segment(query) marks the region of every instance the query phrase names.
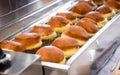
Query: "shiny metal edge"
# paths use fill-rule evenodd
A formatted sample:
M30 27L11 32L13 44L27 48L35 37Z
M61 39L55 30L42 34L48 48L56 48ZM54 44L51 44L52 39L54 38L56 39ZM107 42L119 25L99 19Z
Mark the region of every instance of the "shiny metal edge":
M11 67L4 71L4 72L0 72L0 74L5 74L6 75L7 74L7 75L18 75L20 74L31 65L32 65L33 63L38 62L39 59L39 65L41 62L40 62L40 56L39 55L33 55L33 54L21 53L21 52L9 52L9 51L4 51L5 54L9 55L9 58L11 62ZM27 61L28 58L28 61ZM25 56L23 57L23 56ZM29 61L29 62L28 62Z
M75 53L72 57L69 57L71 58L67 60L67 62L60 67L61 66L57 66L57 65L61 65L62 64L57 64L49 62L45 62L41 61L42 65L45 66L49 67L54 70L54 69L57 70L61 70L59 71L63 70L68 71L69 74L69 69L73 67L71 67L72 63L74 63L75 60L76 62L77 58L79 58L81 54L85 51L86 51L87 47L89 47L91 43L92 44L105 30L110 26L112 26L110 25L120 17L120 13L119 13L115 15L105 26L101 29L90 39Z
M61 0L56 0L58 1L51 2L50 5L49 3L47 7L44 7L36 11L30 15L27 16L21 19L17 20L14 22L10 23L10 25L9 25L3 29L1 30L0 31L0 35L3 35L1 36L0 37L0 41L4 40L5 39L10 39L13 35L14 37L17 33L21 32L26 29L33 24L37 22L41 19L45 17L46 15L51 14L47 11L50 9L54 9L54 8L59 6L61 2Z
M23 6L15 10L5 14L0 16L0 18L1 18L8 15L21 9L26 7L27 6L28 6L40 0L36 0Z
M75 59L76 61L77 57L79 57L91 43L95 40L96 40L97 37L99 37L99 35L107 29L111 24L112 23L117 19L119 18L117 17L120 17L119 13L115 16L114 16L112 20L111 20L100 30L90 39L89 40L82 48L81 46L81 49L76 52L66 63L67 64L62 65L64 66L62 67L61 68L62 69L68 70L70 66L74 61ZM45 63L47 62L42 62L42 65L45 66L53 68L58 69L61 67L57 66L59 67L56 66L54 66L59 64L49 63L51 62ZM35 23L35 22L31 25L39 24L40 22ZM67 67L64 67L65 66Z
M59 70L68 71L70 67L70 65L67 65L55 63L45 62L41 61L43 62L41 62L42 66L46 67L45 66L52 68L54 70L58 69Z
M88 46L93 43L106 29L115 21L120 17L120 12L114 16L106 25L105 23L105 26L101 29L90 39L80 48L81 49L77 51L66 63L66 64L70 64L69 65L73 63L71 62L74 62L77 58L78 57L88 48L86 47L90 47Z
M91 68L91 64L100 56L105 52L105 49L101 51L96 50L99 48L96 44L96 40L98 40L100 44L101 47L105 48L111 44L116 38L120 36L119 33L120 35L120 29L119 31L120 25L120 13L116 14L119 16L115 16L112 21L105 25L108 25L104 27L106 28L103 27L103 29L99 31L101 32L97 34L94 41L90 42L91 43L86 45L88 46L84 47L84 51L80 54L78 54L77 58L74 59L69 62L70 66L71 65L69 73L69 75L90 75Z
M30 24L30 26L28 26L23 29L22 29L20 31L18 31L10 35L9 37L7 37L7 39L10 39L10 40L13 39L14 36L17 34L24 32L30 29L28 29L37 24L39 24L44 21L44 23L48 20L48 18L45 19L42 18L47 15L50 15L50 13L54 12L55 10L58 10L58 9L63 10L62 8L60 9L60 8L63 5L57 6L57 3L61 3L62 0L58 0L55 2L44 8L43 8L33 13L34 13L21 19L21 21L24 20L25 21L25 19L27 19L30 16L31 17L32 15L42 12L43 10L45 10L45 9L50 8L50 7L55 8L55 9L52 10L52 11L51 11L48 14L46 13L46 15L43 15L43 17L40 17L40 21L37 22L36 21L31 24ZM45 68L47 67L47 68L50 68L51 70L62 71L62 72L65 72L67 74L70 67L70 65L65 65L65 64L56 64L56 63L50 63L50 62L41 62L42 65ZM64 5L64 9L69 9L69 6L66 7L66 5L73 3L73 1L69 1L69 3L66 4L66 5ZM51 14L52 17L55 13ZM4 38L0 40L3 40ZM12 27L11 29L14 28ZM21 22L20 23L21 24ZM20 31L22 31L20 32ZM56 5L55 4L56 4ZM54 5L54 6L53 5ZM53 7L52 6L53 6ZM56 6L57 6L57 7ZM55 7L56 7L56 8ZM50 16L49 16L50 17ZM23 23L22 23L23 24ZM16 24L15 25L16 25ZM5 37L6 38L6 37Z
M43 66L42 70L43 68L43 74L46 75L68 75L70 67L70 65L60 64L55 63L45 62L42 61L41 64Z

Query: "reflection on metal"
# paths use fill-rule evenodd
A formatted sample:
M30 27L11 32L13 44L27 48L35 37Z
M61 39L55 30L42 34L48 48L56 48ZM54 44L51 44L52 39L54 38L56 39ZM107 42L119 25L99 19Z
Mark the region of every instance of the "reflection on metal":
M0 29L7 26L11 23L12 23L16 20L18 20L30 14L44 6L49 3L53 1L52 0L45 2L47 3L42 2L42 0L0 0Z
M27 7L21 9L18 11L12 13L8 15L1 18L0 19L0 25L1 23L0 28L0 35L3 35L1 36L0 37L0 41L9 37L12 35L13 35L19 32L32 24L37 21L41 19L41 16L43 19L43 16L47 14L49 9L53 9L58 6L59 6L59 4L61 0L54 1L55 0L51 1L51 2L47 4L44 4L40 7L39 7L39 3L38 2L34 3L29 6L25 6ZM36 11L35 10L37 9L39 8L40 9ZM13 21L13 18L17 18L15 19ZM28 12L29 14L29 15L27 14ZM14 15L17 14L16 16ZM23 18L18 18L21 17Z
M96 54L96 50L95 49L91 49L90 51L89 49L89 52L91 60L89 61L93 62L95 59Z
M44 71L44 75L55 75L53 74L62 75L78 75L76 74L85 75L89 75L89 69L91 64L94 60L95 59L103 53L103 51L100 52L96 51L89 51L92 49L97 49L98 47L95 41L98 40L99 40L100 46L101 47L105 48L103 47L110 43L109 42L117 36L119 36L115 33L120 33L120 30L116 28L120 28L120 25L118 24L120 21L120 15L119 13L110 21L101 29L90 39L89 40L85 45L80 48L80 50L79 50L64 64L63 65L54 63L46 62L42 62L43 70ZM23 19L18 22L17 22L8 28L0 32L0 35L4 35L0 37L0 41L1 40L8 38L6 39L11 39L11 37L10 36L14 35L18 33L22 33L19 31L25 32L25 31L27 32L32 26L37 24L39 25L41 23L45 23L51 16L55 15L55 11L57 12L60 7L63 7L60 9L69 9L73 4L74 6L74 0L73 1L65 0L58 0L53 2L49 5L48 6L50 7L42 8L44 10L41 10L41 9ZM114 35L112 36L111 37L111 32ZM23 27L23 28L20 27L24 26ZM50 10L51 8L51 12ZM67 3L64 3L65 2ZM55 8L57 9L54 9ZM12 37L13 38L14 36Z
M40 60L40 56L36 55L29 54L16 52L4 52L8 55L12 55L10 56L11 62L11 67L6 70L2 72L0 72L0 75L2 74L13 75L34 75L35 71L36 72L40 75L42 75L42 69ZM37 66L37 64L35 63L39 62L39 66ZM31 66L34 67L34 70L32 70Z
M98 31L99 32L95 34L82 48L68 61L68 64L71 64L72 69L71 67L70 70L70 75L75 75L76 73L80 75L90 75L90 66L93 61L90 60L95 59L104 53L104 51L96 51L95 54L94 53L92 54L95 55L94 58L91 58L90 50L92 49L96 49L99 47L97 46L95 41L98 40L99 40L100 44L101 42L101 47L105 47L104 48L112 43L110 43L110 42L115 39L115 38L119 36L118 34L120 34L120 30L118 28L120 27L119 22L120 24L120 13L119 13L113 18L115 19L113 19L106 24L102 29ZM80 51L82 50L83 52ZM73 70L76 69L78 70ZM112 37L111 35L112 33ZM84 65L86 66L83 66Z

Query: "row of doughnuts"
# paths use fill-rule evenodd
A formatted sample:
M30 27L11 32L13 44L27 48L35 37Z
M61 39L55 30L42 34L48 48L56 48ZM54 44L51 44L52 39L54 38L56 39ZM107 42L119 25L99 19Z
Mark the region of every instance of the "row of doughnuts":
M47 25L36 25L31 29L29 33L24 33L16 35L16 36L12 41L6 40L1 41L0 44L0 48L2 48L4 50L19 51L23 51L37 49L36 54L38 54L42 56L42 61L52 62L57 63L65 63L66 59L73 55L80 47L82 45L92 36L107 22L107 17L108 19L114 16L117 8L115 9L115 8L113 9L112 9L114 5L110 7L107 5L109 5L109 1L118 1L119 4L119 0L108 0L102 5L100 5L102 3L97 2L97 0L91 0L88 1L84 0L80 0L70 11L66 12L58 12L56 15L51 17L50 19L47 23ZM44 46L42 46L44 40L48 41L52 39L54 39L54 41L52 41L50 45ZM57 36L59 32L61 34L58 38ZM108 12L113 12L112 15ZM108 17L104 15L108 15L110 17ZM102 1L100 0L98 0L98 1ZM78 16L79 18L79 19L77 18ZM98 6L99 4L100 6ZM108 11L105 11L106 10Z
M61 33L61 37L56 38L51 44L52 45L48 46L45 46L39 49L36 53L41 55L43 54L41 49L43 49L47 47L47 48L50 47L51 50L51 47L50 46L53 46L58 48L62 50L65 57L67 58L71 56L78 50L79 50L81 44L82 45L90 38L88 37L93 35L98 31L99 27L103 27L102 26L101 24L105 24L105 22L104 22L99 22L99 19L100 18L100 21L102 20L101 19L106 21L108 19L104 17L105 16L101 14L97 12L98 13L94 12L97 13L94 15L92 16L96 16L96 15L99 16L98 18L96 17L94 18L97 18L97 20L93 18L92 19L90 14L90 17L88 13L88 17L83 18L78 21L77 22L76 14L73 13L75 12L59 12L55 15L57 16L50 17L52 18L46 23L49 25L57 32L55 33ZM43 55L45 55L46 58L50 59L49 57L51 56L46 56L49 53L44 52L47 53ZM111 10L113 8L109 8L109 7L107 8ZM75 24L73 26L69 25L71 24ZM63 58L62 61L65 61ZM74 8L73 6L72 10ZM65 20L66 17L67 20ZM80 3L82 3L81 1ZM110 17L112 17L111 15ZM98 24L100 23L100 25ZM44 60L43 58L42 60ZM63 18L64 17L64 20Z

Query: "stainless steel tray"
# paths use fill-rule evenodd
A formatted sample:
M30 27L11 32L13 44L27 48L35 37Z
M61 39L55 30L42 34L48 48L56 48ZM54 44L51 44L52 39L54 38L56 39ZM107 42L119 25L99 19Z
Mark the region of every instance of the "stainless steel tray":
M89 75L90 71L90 66L92 62L104 52L104 51L98 51L94 50L97 49L101 47L103 47L103 48L110 44L114 38L115 40L115 38L120 35L120 29L119 31L120 23L120 13L117 13L119 14L115 14L117 15L115 16L101 29L90 39L88 40L86 44L85 44L66 62L67 63L63 65L51 63L42 62L42 64L44 67L45 71L45 75ZM98 46L99 45L95 43L99 42L100 45Z
M64 64L63 65L49 62L43 62L41 63L43 67L43 71L44 75L75 75L79 74L84 75L89 75L90 68L90 64L99 56L104 52L102 51L100 52L93 50L99 48L97 44L96 45L96 41L98 41L101 47L105 47L105 46L109 45L109 44L115 37L119 36L120 32L119 27L120 29L120 13L118 13L101 29L91 38L87 41L87 43L82 46L69 60L68 58L68 61ZM54 16L57 12L65 10L69 10L71 7L72 6L78 2L75 0L71 1L57 0L57 1L49 6L48 5L48 9L45 9L47 10L46 15L42 16L39 19L37 16L39 15L33 15L31 16L36 18L33 19L37 18L37 20L31 23L29 27L25 27L13 34L8 38L5 36L4 38L10 39L14 38L14 35L19 34L18 32L23 31L20 33L26 32L27 32L35 25L39 25L47 22L51 16ZM50 11L49 10L49 8L52 8L53 7L54 9ZM36 12L38 13L34 13L36 14L40 13L40 11ZM21 22L26 22L25 20ZM50 12L48 13L47 14L48 10ZM18 23L21 24L23 23ZM46 18L43 18L44 17Z
M0 36L1 34L0 39L0 41L5 39L9 37L14 35L15 34L16 34L30 26L32 24L36 22L42 18L46 15L48 14L49 9L53 9L61 4L62 1L60 0L49 0L51 1L45 4L42 4L40 1L42 0L35 0L35 1L15 10L4 15L0 16Z
M0 71L0 75L31 75L36 74L43 75L42 70L41 61L40 60L40 56L38 55L24 53L16 52L12 52L4 51L4 52L8 58L9 58L11 62L11 66L7 69L2 71Z

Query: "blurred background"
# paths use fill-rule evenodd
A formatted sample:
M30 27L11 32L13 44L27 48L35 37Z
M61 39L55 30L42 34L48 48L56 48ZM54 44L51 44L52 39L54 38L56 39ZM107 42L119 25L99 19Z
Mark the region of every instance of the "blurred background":
M53 0L0 0L0 28L4 28L2 27L9 25L9 23L13 23L12 22L20 19L23 18L23 17L28 15L42 7L44 5L52 1Z

